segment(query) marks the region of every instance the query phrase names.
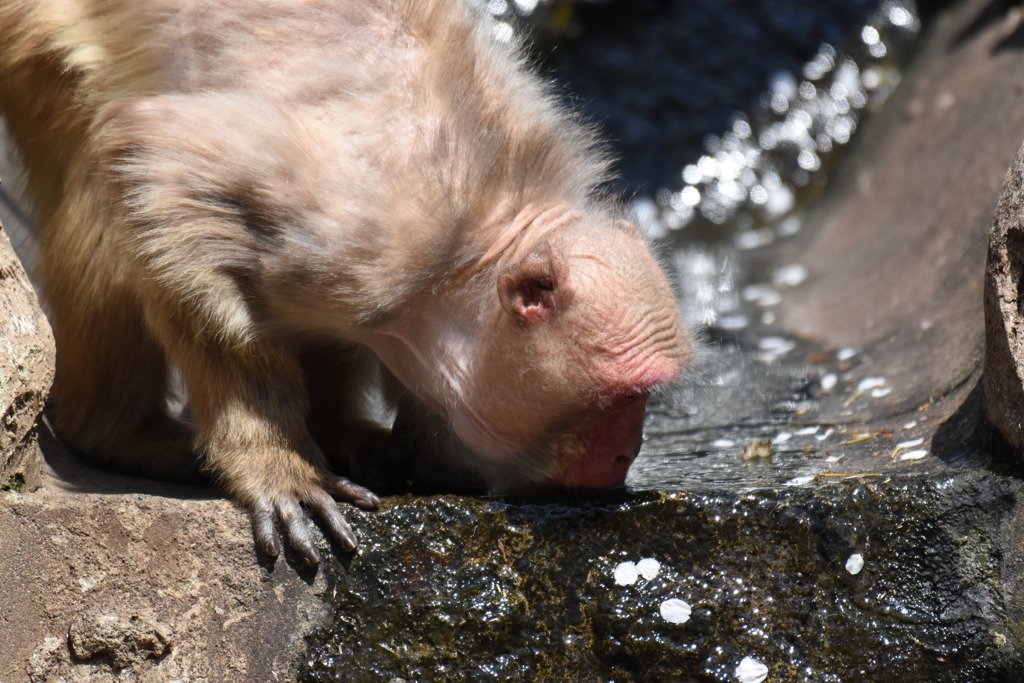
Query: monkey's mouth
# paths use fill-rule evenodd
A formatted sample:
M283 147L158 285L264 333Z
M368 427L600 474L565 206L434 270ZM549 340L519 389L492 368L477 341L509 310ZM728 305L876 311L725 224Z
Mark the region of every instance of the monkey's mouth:
M638 454L642 443L642 430L647 397L643 395L634 395L620 399L607 408L596 412L586 423L581 433L583 449L581 455L573 459L563 471L550 478L548 483L554 487L600 489L624 485L628 471Z

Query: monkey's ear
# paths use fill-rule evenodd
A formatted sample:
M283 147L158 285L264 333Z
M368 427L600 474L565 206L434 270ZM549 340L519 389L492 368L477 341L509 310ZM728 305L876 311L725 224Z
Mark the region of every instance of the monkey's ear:
M522 322L535 323L547 321L568 304L571 296L567 283L568 268L565 260L555 247L547 241L536 247L519 262L506 266L501 273L497 283L499 299L503 308Z

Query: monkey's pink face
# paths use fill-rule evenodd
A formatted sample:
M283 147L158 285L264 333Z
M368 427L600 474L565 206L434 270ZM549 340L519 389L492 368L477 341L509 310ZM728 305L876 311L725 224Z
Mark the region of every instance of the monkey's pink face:
M463 444L488 463L492 488L569 487L600 488L621 485L640 448L646 401L652 392L676 379L689 361L689 341L678 319L674 298L652 258L635 236L614 231L599 244L545 242L503 272L498 279L499 308L487 329L487 343L479 347L471 372L450 417L455 433Z
M646 403L651 392L674 379L683 368L678 359L652 358L649 371L629 383L607 381L601 386L581 382L575 390L566 382L580 379L568 361L557 373L542 377L543 372L527 372L518 383L509 382L503 388L495 385L469 394L466 402L455 406L451 422L456 435L463 444L489 465L481 469L491 489L496 491L538 488L605 488L622 485L641 447Z

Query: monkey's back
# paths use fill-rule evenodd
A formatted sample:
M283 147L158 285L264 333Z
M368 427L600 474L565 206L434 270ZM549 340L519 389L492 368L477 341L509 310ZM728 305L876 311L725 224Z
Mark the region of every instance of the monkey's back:
M568 121L541 81L529 75L517 48L493 40L489 25L461 0L7 0L0 4L0 25L5 27L5 40L0 45L0 106L28 164L32 181L30 193L41 224L60 197L64 171L70 164L103 108L120 99L163 95L243 92L290 110L301 109L337 123L341 135L361 136L381 149L382 182L414 168L465 216L479 196L515 193L557 186L588 194L604 177L607 161L595 150L591 130Z

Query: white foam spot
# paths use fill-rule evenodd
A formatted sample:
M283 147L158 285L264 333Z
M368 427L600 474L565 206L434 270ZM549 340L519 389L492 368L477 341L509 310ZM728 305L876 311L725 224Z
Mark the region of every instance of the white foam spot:
M867 377L859 382L856 390L858 393L882 387L886 384L886 379L883 377Z
M837 359L841 361L845 361L850 359L858 353L857 350L849 347L839 349L836 354Z
M659 572L661 567L660 563L655 558L643 558L635 565L640 575L646 580L651 580L655 578Z
M765 664L751 657L748 656L743 658L735 670L735 677L742 683L761 683L767 678L768 668Z
M915 450L904 453L900 456L900 459L905 461L916 460L922 459L928 455L928 450Z
M621 563L615 567L613 574L614 579L616 584L620 586L627 586L636 583L639 577L639 573L635 564L629 560Z
M676 598L672 598L662 602L659 609L660 614L663 619L669 623L678 624L684 623L689 620L692 612L691 606L683 600Z

